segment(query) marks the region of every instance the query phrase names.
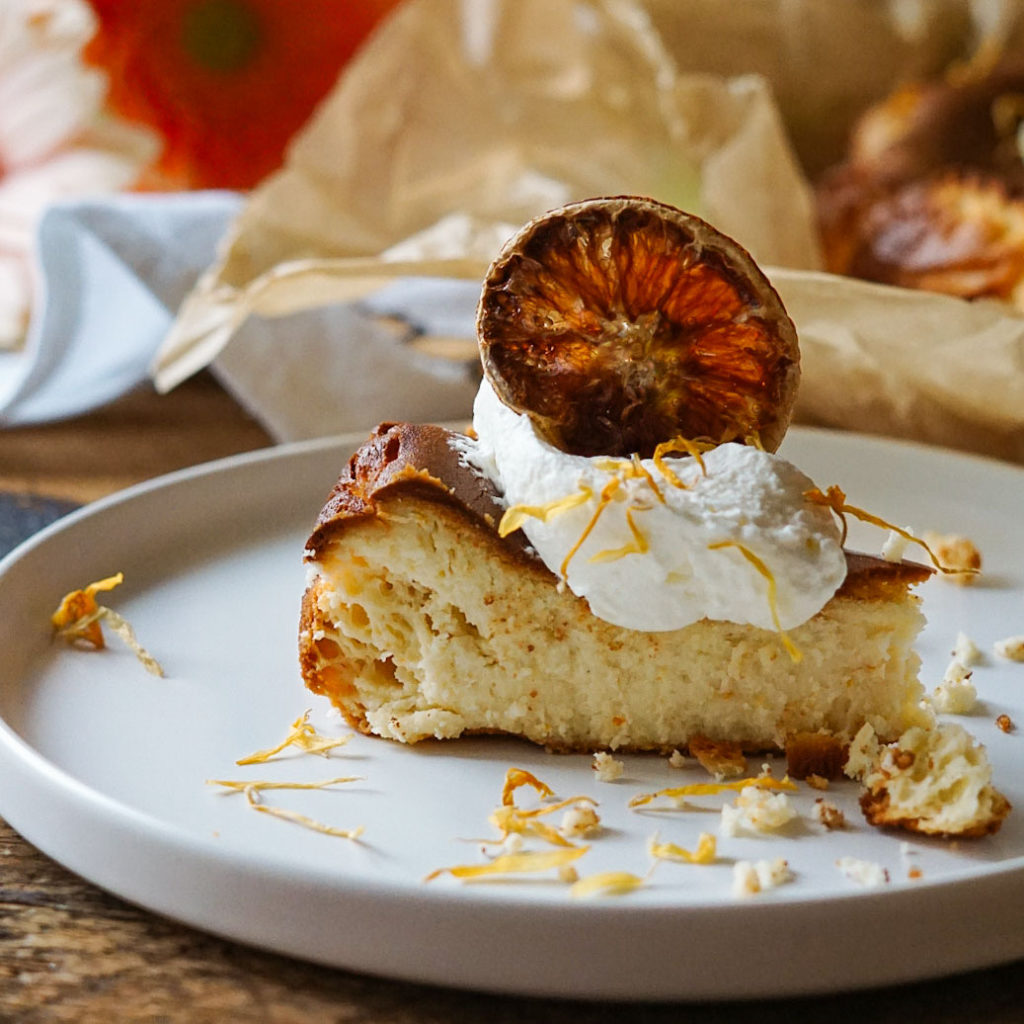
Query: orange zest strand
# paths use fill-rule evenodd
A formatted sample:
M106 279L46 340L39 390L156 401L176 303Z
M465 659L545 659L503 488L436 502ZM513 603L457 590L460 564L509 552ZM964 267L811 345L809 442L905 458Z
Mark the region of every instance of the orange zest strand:
M724 782L694 783L676 787L670 787L650 793L640 794L630 800L628 806L632 808L646 805L656 799L664 797L680 803L689 797L715 795L728 791L741 791L748 786L763 789L795 791L798 787L787 777L776 779L770 775L761 775L756 777Z
M649 470L643 465L642 461L637 453L633 453L632 458L632 466L635 477L641 477L645 479L661 504L665 504L665 498Z
M667 860L685 863L704 865L713 863L717 854L717 843L716 838L713 834L704 832L699 835L696 850L690 851L671 842L660 842L657 835L652 836L648 844L648 853L655 860Z
M728 548L733 548L739 551L742 555L767 582L767 594L771 616L777 632L784 647L794 663L800 662L802 658L802 653L789 636L782 628L778 613L777 592L777 585L774 576L764 562L746 546L736 541L727 540L708 544L709 550L720 550Z
M281 819L322 834L348 839L356 839L362 835L365 830L364 826L360 825L353 828L340 828L328 825L298 812L277 806L269 805L250 800L250 805L253 810Z
M604 487L601 492L598 504L589 522L573 546L567 554L560 567L559 572L563 580L567 582L567 573L569 564L595 527L605 509L611 502L622 485L619 478L612 478Z
M512 767L507 770L501 796L501 805L491 813L489 820L502 834L496 839L476 840L485 844L502 843L512 833L540 838L559 847L575 847L557 829L537 820L541 817L582 804L596 805L596 801L586 796L577 796L529 809L516 807L514 797L515 791L525 786L532 787L543 800L554 796L554 790L530 772L520 768Z
M524 786L530 786L543 798L548 798L554 796L554 790L527 770L513 767L507 770L501 796L501 803L505 806L514 806L514 799L513 795L516 790Z
M593 495L592 489L582 484L580 491L539 506L519 505L510 506L504 513L498 527L499 536L504 537L520 528L527 518L534 518L546 523L550 518L586 503Z
M646 510L645 506L630 505L626 508L625 515L626 521L632 536L631 540L624 545L616 549L608 549L597 553L588 560L592 563L602 563L620 559L630 554L644 554L650 549L646 538L636 525L631 514L635 511L642 511Z
M830 485L824 493L817 487L804 492L803 496L808 502L830 508L840 518L842 525L841 543L845 545L847 534L846 515L850 515L859 520L883 529L891 530L910 542L919 545L927 554L934 568L941 573L949 575L976 574L978 570L967 568L951 568L943 565L928 543L907 530L891 523L865 510L846 502L846 495L838 485Z

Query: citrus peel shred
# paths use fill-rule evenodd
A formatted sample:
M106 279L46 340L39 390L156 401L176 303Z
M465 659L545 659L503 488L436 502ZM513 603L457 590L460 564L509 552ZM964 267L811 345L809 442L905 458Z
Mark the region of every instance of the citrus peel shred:
M542 505L535 506L525 505L512 505L504 512L498 526L498 535L503 538L521 528L524 521L529 518L535 518L545 523L553 517L586 503L593 495L592 489L582 484L580 490Z
M346 829L328 825L295 811L271 805L250 801L250 806L258 812L293 823L319 833L346 839L358 839L366 829L361 825Z
M664 459L666 455L683 453L692 457L699 465L702 475L707 476L707 468L702 457L703 453L710 451L717 446L710 443L691 440L681 436L677 436L657 446L652 459L658 469L673 485L682 489L686 489L686 485L681 482L675 474L664 465Z
M96 602L97 593L113 590L123 582L123 573L119 572L114 575L89 584L85 587L66 594L51 617L51 623L56 635L72 644L78 641L86 642L98 650L106 647L101 623L105 621L110 628L132 652L147 671L154 675L162 677L164 672L159 662L139 643L132 627L119 613Z
M468 865L459 865L436 869L425 876L424 881L428 882L445 873L460 879L474 879L482 877L541 872L564 867L583 856L591 847L582 846L552 850L530 851L501 855L484 864Z
M337 777L310 783L280 781L254 780L207 779L207 784L219 786L231 793L243 792L247 794L251 792L256 793L268 790L319 790L346 783L358 781L362 781L361 777Z
M781 643L794 663L799 663L802 659L802 653L782 627L778 612L777 585L774 575L765 563L745 545L737 541L725 540L707 545L709 550L735 549L744 557L765 580L767 585L767 596L771 616Z
M668 842L661 842L656 834L648 841L648 853L655 861L664 860L693 864L704 865L713 863L717 854L717 844L716 837L710 833L704 832L699 835L695 851L690 851L674 843Z
M541 821L536 816L521 812L517 807L503 805L493 811L488 821L502 832L499 839L485 841L491 843L505 841L509 835L514 834L538 838L560 847L572 847L576 845L567 839L555 828Z
M646 878L624 871L606 871L584 877L573 883L569 891L571 898L584 898L596 895L618 895L627 893L643 886L646 882Z
M973 568L951 567L944 565L928 543L911 532L865 510L847 502L845 492L837 485L830 485L824 492L815 487L803 493L804 499L810 503L830 508L839 518L841 523L841 544L845 545L848 530L846 516L850 515L859 520L883 529L890 530L906 540L921 547L926 553L934 568L942 574L951 575L975 575L979 571Z
M632 554L645 554L649 549L649 544L646 537L635 524L632 513L636 511L645 511L647 506L631 505L626 508L625 513L626 522L631 534L631 540L619 548L602 550L594 555L588 560L592 563L601 563L617 560Z
M584 804L596 807L596 801L586 796L576 796L536 808L526 809L515 806L511 800L504 802L492 812L489 821L502 833L498 839L482 840L486 844L504 842L512 834L537 837L558 846L573 846L562 833L553 827L536 820L540 817ZM549 788L546 795L553 795ZM509 771L522 771L516 768Z
M290 746L294 746L307 753L328 756L330 751L349 742L350 736L334 738L321 735L308 720L311 712L308 708L303 714L293 722L289 733L280 743L273 747L257 751L236 761L236 765L245 765L265 763Z
M724 782L711 782L693 783L676 787L670 787L650 793L640 794L630 800L628 806L632 808L646 805L659 798L672 799L680 808L688 797L715 795L728 791L739 791L748 786L764 789L772 789L793 791L799 787L787 777L776 779L770 775L761 775L756 777Z
M530 786L543 798L549 798L554 796L554 791L549 786L527 770L513 767L507 770L501 796L501 805L510 806L514 805L514 794L516 790L525 786Z
M559 569L559 573L563 580L567 582L568 566L597 524L604 511L615 498L623 482L617 477L612 477L602 489L597 506L590 520L575 543L568 552Z

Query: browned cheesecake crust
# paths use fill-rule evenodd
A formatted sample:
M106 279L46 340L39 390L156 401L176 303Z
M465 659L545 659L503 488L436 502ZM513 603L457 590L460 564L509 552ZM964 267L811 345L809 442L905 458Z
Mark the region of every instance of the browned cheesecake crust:
M449 505L471 516L480 524L495 530L505 508L491 480L471 466L451 443L460 435L440 426L403 423L381 423L351 457L321 511L307 545L307 561L315 559L325 545L347 522L377 515L376 502L402 495ZM847 577L837 593L848 597L879 598L892 595L929 578L933 570L909 561L893 562L862 553L847 552ZM517 531L502 539L504 544L541 572L551 573L530 548L521 532Z
M355 729L407 743L482 733L509 733L557 750L684 750L698 738L748 751L782 750L793 735L823 733L845 744L865 720L891 740L919 716L918 660L911 645L924 619L909 588L931 574L921 566L848 553L846 580L823 610L789 634L803 658L791 659L773 631L706 619L672 632L626 630L594 617L586 601L565 589L518 532L501 539L496 528L505 507L491 483L466 457L468 438L436 426L383 423L349 460L317 520L304 556L311 569L299 626L300 666L308 688L328 697Z

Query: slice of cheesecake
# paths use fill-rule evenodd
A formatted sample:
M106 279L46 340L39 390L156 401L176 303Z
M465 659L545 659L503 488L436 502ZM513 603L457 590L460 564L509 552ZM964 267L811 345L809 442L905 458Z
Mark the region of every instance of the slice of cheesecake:
M625 629L599 619L550 572L517 533L500 539L496 528L504 508L490 481L466 462L458 449L467 439L435 426L382 424L355 454L330 495L307 545L308 584L303 603L299 639L302 674L310 690L326 695L356 729L406 743L484 733L509 734L564 751L686 749L692 740L736 743L747 751L783 750L789 738L817 732L847 743L866 722L881 739L893 739L922 719L914 642L924 620L910 588L930 576L927 568L849 553L847 579L821 612L788 633L801 656L795 660L772 630L707 619L668 633Z

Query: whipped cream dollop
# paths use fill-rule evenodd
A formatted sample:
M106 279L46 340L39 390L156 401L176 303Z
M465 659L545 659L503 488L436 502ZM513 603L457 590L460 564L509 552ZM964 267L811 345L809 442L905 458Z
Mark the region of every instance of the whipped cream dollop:
M552 572L564 578L571 591L587 601L595 616L622 627L647 631L673 630L707 617L784 631L806 621L823 607L845 578L847 566L833 512L803 498L815 483L787 460L749 446L729 442L704 453L701 460L688 456L641 460L568 455L540 437L529 418L503 405L485 378L475 401L473 422L478 441L465 446L462 454L493 481L533 548Z

